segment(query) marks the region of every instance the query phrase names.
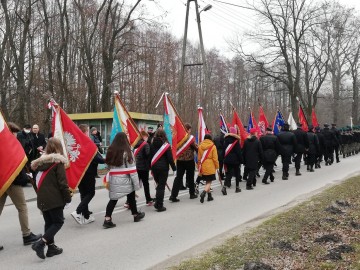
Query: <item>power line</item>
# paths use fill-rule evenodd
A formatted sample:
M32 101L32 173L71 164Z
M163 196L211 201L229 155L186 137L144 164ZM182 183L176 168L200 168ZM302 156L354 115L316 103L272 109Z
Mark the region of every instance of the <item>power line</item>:
M217 0L213 0L213 1L225 4L234 6L242 8L251 10L255 10L255 9L239 5L226 2Z

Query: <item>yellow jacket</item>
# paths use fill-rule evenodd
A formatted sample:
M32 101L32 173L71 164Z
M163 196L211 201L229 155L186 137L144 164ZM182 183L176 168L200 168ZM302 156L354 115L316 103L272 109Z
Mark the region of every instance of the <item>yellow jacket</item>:
M206 159L202 164L201 170L203 170L198 174L207 175L211 175L216 173L216 169L220 168L219 167L218 157L217 150L214 144L211 140L207 139L206 139L199 145L198 152L198 166L200 165L204 151L205 151L211 147L212 147L211 151L208 155Z

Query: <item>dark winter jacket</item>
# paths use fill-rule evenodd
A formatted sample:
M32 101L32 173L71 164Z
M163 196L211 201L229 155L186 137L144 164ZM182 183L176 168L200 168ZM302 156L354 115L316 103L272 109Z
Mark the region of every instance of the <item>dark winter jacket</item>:
M220 135L215 137L214 142L215 145L217 150L218 155L218 159L221 163L223 162L224 150L225 152L224 143L224 135L222 132Z
M317 132L316 134L318 138L319 144L319 150L317 154L319 156L324 154L325 152L325 146L326 148L325 142L325 138L323 133L321 132Z
M230 133L225 134L223 153L224 158L223 159L224 164L230 164L235 165L243 163L243 158L240 145L240 138L238 135ZM237 140L237 142L235 145L231 150L225 157L225 154L226 148L230 145Z
M251 169L256 169L258 168L258 164L263 158L263 151L261 143L257 138L256 136L251 136L251 137L245 140L244 145L242 151L243 151L244 163L246 168Z
M266 163L274 163L276 160L278 155L280 155L281 151L281 146L278 139L275 135L271 134L267 134L259 138L262 145L263 151L263 162Z
M335 135L336 139L337 140L333 141L333 146L339 146L341 143L341 134L339 130L337 128L333 127L332 126L331 130Z
M105 162L105 161L102 155L98 152L97 153L91 162L83 177L81 181L84 181L93 179L97 176L98 172L97 173L98 164L104 164Z
M151 169L160 170L164 170L168 171L169 169L169 164L174 172L175 170L176 172L176 166L174 162L172 154L171 147L157 160L157 161L151 168ZM162 140L158 137L154 137L153 140L152 144L150 146L150 161L156 153L162 146L164 144Z
M38 133L37 134L33 133L32 134L33 142L35 154L35 158L41 157L39 156L41 155L40 153L37 149L38 147L42 146L44 151L46 146L46 142L44 134Z
M31 133L26 133L23 131L21 131L17 133L17 138L21 144L24 150L29 161L32 161L35 157L35 153L33 137Z
M282 147L281 150L282 151L281 154L283 156L292 156L297 146L296 136L292 132L283 130L285 131L281 131L277 136Z
M150 146L147 142L138 153L135 158L136 160L136 166L137 170L145 171L149 171L150 167L150 158L149 160L150 154ZM144 141L143 139L140 139L137 143L134 148L135 149L139 148L140 146Z
M300 128L298 128L292 132L296 135L296 138L297 146L295 149L295 153L305 153L306 149L310 148L309 147L309 142L308 138L307 133Z
M310 130L307 134L309 143L308 153L312 155L316 155L319 151L319 141L317 136L311 131Z
M28 180L29 178L26 173L26 171L25 166L20 172L19 174L12 183L12 184L22 186L26 186L28 184L29 180Z
M331 131L328 127L325 127L322 131L323 136L324 134L325 148L332 147L337 144L336 143L337 139L335 133Z
M55 208L64 207L66 203L71 202L71 194L68 185L66 177L65 168L65 164L67 164L67 161L65 157L59 154L52 154L46 155L44 154L39 158L35 160L31 163L31 168L38 173L41 171L46 171L50 169L44 179L40 187L38 187L37 196L37 202L38 208L42 211L47 211Z

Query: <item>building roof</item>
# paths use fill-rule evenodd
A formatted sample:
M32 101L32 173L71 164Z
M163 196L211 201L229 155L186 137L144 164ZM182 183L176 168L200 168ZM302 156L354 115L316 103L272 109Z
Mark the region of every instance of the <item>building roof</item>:
M94 113L84 113L72 114L68 114L71 120L82 120L103 119L112 119L113 117L113 112L98 112ZM133 119L138 120L148 120L162 122L163 120L163 116L161 115L154 114L150 114L135 112L129 112L130 115Z

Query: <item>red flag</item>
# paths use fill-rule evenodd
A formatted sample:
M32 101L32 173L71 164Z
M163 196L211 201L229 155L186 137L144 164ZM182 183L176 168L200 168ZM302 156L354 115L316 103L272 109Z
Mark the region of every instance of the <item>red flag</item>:
M308 123L303 110L300 104L299 109L298 116L299 120L300 121L298 122L302 124L302 128L306 133L308 130Z
M241 147L242 147L245 141L248 137L249 135L246 131L241 120L238 115L234 108L233 110L233 116L232 125L236 127L238 130L240 135L241 141Z
M258 122L260 136L265 135L266 133L266 129L269 125L268 121L261 105L259 108L259 124Z
M198 107L198 130L197 134L198 136L197 143L200 144L204 139L205 134L210 134L206 126L203 115L203 109L202 107Z
M319 125L315 111L315 108L313 108L312 111L312 124L314 127L318 127Z
M84 174L98 150L97 147L90 138L81 131L78 127L57 104L53 100L52 105L54 115L52 123L53 136L61 141L64 153L68 160L70 165L66 169L66 174L69 187L73 190L75 190L82 178Z
M0 197L2 196L18 175L28 160L25 153L23 148L20 143L17 139L12 133L7 126L3 116L0 110L0 141L4 142L0 148Z

